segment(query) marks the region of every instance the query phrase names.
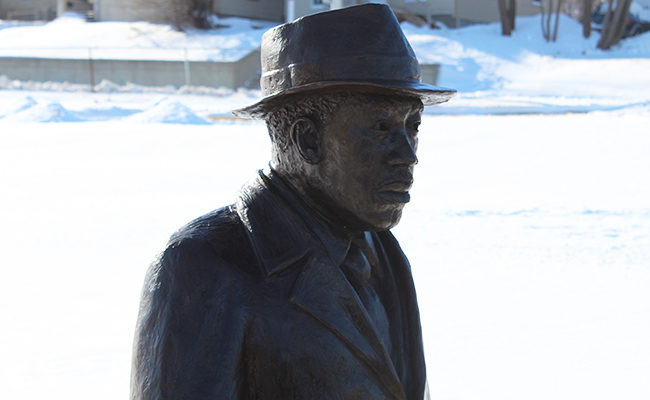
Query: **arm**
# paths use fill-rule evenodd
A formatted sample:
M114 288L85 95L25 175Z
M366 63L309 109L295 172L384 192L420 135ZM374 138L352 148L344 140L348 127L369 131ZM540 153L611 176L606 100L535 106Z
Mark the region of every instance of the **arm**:
M241 369L241 357L245 327L245 317L239 294L242 280L237 278L233 268L224 262L201 239L183 239L169 246L157 261L153 263L146 277L135 335L131 385L131 400L200 399L240 399L243 380Z

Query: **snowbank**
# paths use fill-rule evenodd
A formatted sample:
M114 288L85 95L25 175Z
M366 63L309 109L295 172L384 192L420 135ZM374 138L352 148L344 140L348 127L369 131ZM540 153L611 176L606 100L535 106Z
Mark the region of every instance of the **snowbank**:
M175 61L188 59L190 61L237 61L259 46L263 32L273 26L271 22L255 21L239 18L227 18L217 19L220 28L206 31L189 28L183 32L176 31L169 25L144 22L88 22L77 14L66 14L48 23L23 25L0 21L0 56L23 57L40 57L86 59L90 56L95 59L115 59L166 60Z
M149 109L128 118L129 122L141 123L163 123L178 124L201 125L211 124L204 119L198 116L187 107L178 101L165 98L157 103Z

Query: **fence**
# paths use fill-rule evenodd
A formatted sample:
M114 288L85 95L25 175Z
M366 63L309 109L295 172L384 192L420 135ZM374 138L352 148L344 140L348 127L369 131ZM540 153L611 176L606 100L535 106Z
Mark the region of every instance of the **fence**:
M31 81L51 81L90 84L91 88L104 79L119 84L132 83L153 86L172 85L178 87L185 85L237 88L247 86L252 88L259 77L259 50L255 50L237 60L217 61L209 61L209 50L191 52L186 49L104 49L89 48L59 49L0 49L0 75L5 75L11 79ZM57 53L65 54L65 58L57 57Z

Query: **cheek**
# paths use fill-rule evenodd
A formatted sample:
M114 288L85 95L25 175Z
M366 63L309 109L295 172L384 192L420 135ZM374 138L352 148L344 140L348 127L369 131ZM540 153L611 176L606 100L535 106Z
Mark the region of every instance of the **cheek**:
M328 143L327 148L327 153L324 159L325 174L331 178L330 184L337 189L338 196L349 198L355 196L361 201L367 201L368 193L375 183L375 177L381 174L382 155L385 149L374 138L361 135L357 135L353 138L336 142Z
M359 142L352 155L356 160L360 167L369 170L375 170L381 165L383 160L388 152L388 144L377 140L367 139Z

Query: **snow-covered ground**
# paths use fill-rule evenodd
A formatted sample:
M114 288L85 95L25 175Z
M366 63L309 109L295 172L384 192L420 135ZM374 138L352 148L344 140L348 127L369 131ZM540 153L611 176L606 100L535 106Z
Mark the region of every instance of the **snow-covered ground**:
M610 53L595 51L595 39L583 40L576 22L562 19L559 43L542 42L537 19L520 18L513 38L501 38L496 24L430 32L404 25L419 57L443 63L441 84L461 89L459 97L446 105L429 109L423 120L412 203L407 206L402 222L394 231L412 263L420 302L432 399L450 400L535 399L646 400L650 397L650 273L650 122L649 33L626 41ZM0 240L0 313L4 322L0 331L0 397L11 399L114 399L127 398L132 335L145 268L173 231L192 218L233 201L240 186L268 160L269 144L263 123L228 118L229 110L251 103L260 95L257 91L196 88L146 88L133 85L118 87L104 81L93 94L81 85L0 81ZM16 28L0 22L0 43L6 43L4 34Z
M650 397L650 211L648 110L552 116L428 116L424 118L413 199L395 233L412 262L419 295L432 394L438 399L608 399L645 400ZM127 397L131 342L140 288L146 266L174 230L192 218L232 201L239 187L268 159L268 140L262 123L200 125L121 122L47 123L1 121L0 126L0 180L3 197L0 213L2 254L0 289L0 313L5 321L0 332L0 373L4 398L57 399L114 399Z

